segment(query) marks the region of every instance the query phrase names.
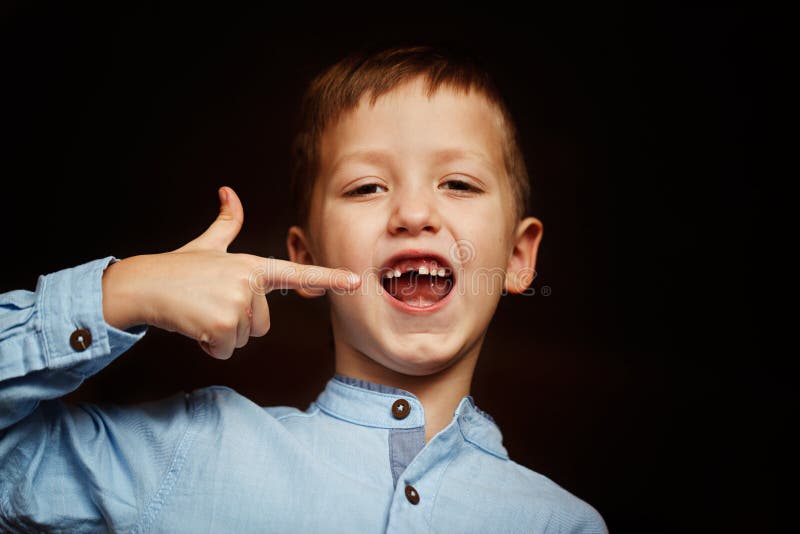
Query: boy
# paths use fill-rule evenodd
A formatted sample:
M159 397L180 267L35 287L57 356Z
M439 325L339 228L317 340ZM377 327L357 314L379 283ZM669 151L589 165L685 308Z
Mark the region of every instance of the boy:
M120 259L110 257L40 277L35 292L15 291L1 295L0 388L0 526L10 529L249 532L606 532L603 520L593 508L542 476L510 460L492 418L477 408L468 392L482 341L502 292L522 293L531 282L543 225L533 217L524 217L527 177L509 113L485 74L469 61L429 47L409 47L346 58L316 78L307 91L296 147L294 184L300 223L288 232L289 261L225 252L244 222L242 205L232 188L220 188L221 215L201 236L173 252ZM228 358L252 336L263 336L270 327L266 292L291 288L306 296L329 295L337 372L305 412L289 407L260 407L225 386L215 386L136 406L71 406L54 399L73 390L140 339L150 325L193 337L210 356Z

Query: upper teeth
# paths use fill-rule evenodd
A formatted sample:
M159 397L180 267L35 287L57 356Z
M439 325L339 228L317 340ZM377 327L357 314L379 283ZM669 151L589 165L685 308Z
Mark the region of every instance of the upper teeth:
M406 272L418 271L417 272L422 275L439 276L446 276L446 268L435 268L431 267L430 270L427 266L423 265L416 268L412 267L407 267ZM403 274L397 269L386 271L384 277L387 278L399 277Z

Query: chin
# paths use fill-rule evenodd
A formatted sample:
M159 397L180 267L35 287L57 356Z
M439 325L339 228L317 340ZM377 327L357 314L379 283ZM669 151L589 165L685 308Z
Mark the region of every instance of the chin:
M441 371L454 364L459 358L455 351L443 351L441 346L434 349L432 347L427 350L421 348L414 350L390 351L389 350L382 352L387 356L375 361L397 372L408 375L415 376L422 376L431 375Z

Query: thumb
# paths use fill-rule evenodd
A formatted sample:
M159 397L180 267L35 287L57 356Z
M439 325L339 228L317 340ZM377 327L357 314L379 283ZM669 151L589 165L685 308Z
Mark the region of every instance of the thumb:
M243 208L239 198L232 188L223 185L218 191L220 202L220 211L215 221L207 228L205 232L182 248L202 248L226 251L231 242L236 238L243 224Z

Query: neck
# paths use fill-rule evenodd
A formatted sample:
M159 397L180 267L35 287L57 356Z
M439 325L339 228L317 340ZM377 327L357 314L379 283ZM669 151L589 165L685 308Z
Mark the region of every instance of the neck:
M470 393L470 387L482 340L481 338L465 355L444 369L422 376L411 375L399 372L389 368L350 346L335 341L336 357L336 373L409 391L415 395L423 406L425 413L425 438L427 442L450 423L461 400Z

